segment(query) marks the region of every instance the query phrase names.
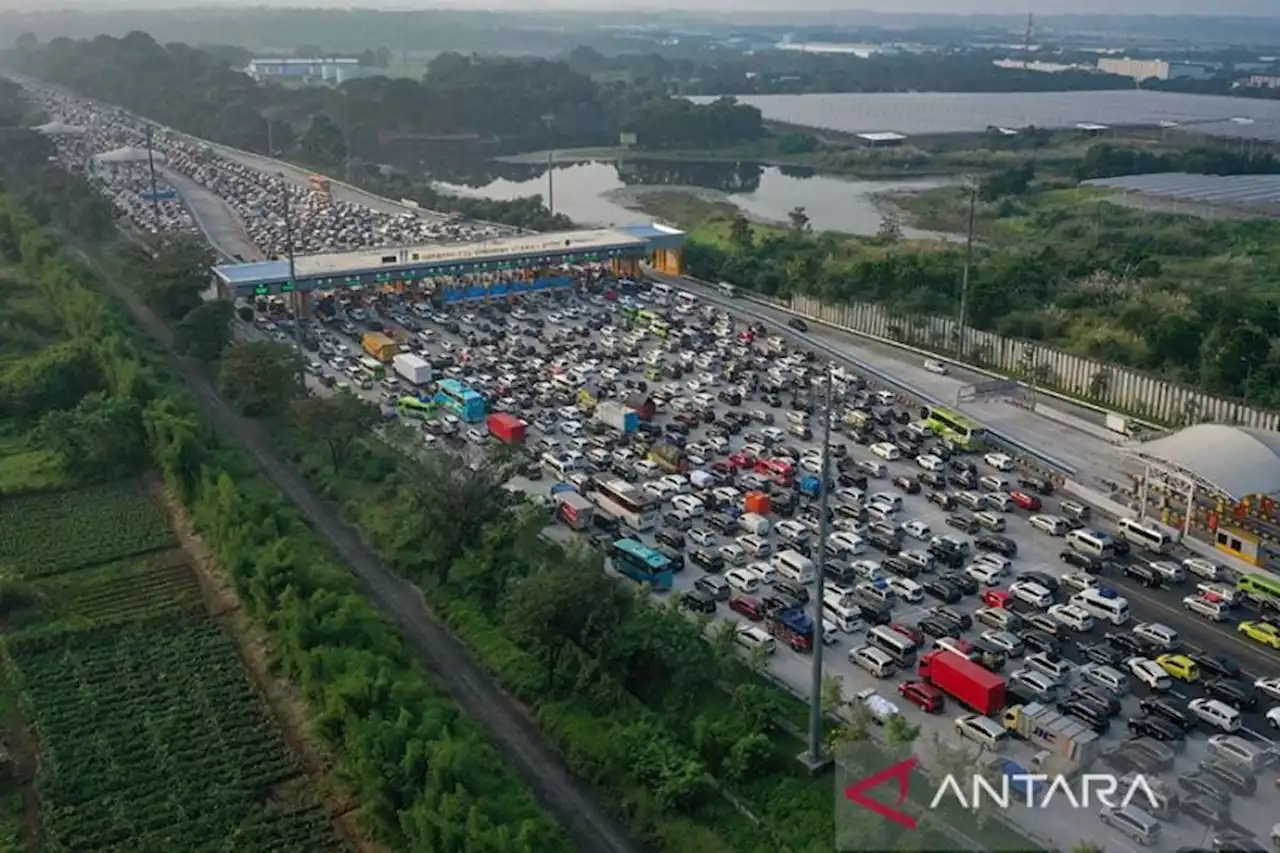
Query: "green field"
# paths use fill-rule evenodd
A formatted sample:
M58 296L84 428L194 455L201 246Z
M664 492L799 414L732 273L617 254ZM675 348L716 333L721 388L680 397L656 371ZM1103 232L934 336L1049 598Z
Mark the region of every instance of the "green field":
M139 482L125 482L10 499L0 502L0 571L22 578L41 577L171 547L175 541L164 516Z

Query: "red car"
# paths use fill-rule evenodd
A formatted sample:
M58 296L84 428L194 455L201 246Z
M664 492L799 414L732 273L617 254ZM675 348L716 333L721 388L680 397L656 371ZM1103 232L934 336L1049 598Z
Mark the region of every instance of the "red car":
M733 473L735 469L730 462L723 460L714 462L711 466L711 470L716 473L727 475L729 475Z
M752 621L761 621L764 616L764 609L759 599L749 596L737 596L730 599L728 604L729 609L742 615Z
M1019 507L1024 510L1035 512L1042 509L1042 503L1038 497L1019 491L1014 491L1009 493L1011 500Z
M983 602L987 607L999 609L1007 609L1013 597L1007 591L1001 590L987 590L983 592L981 597Z
M729 466L736 470L741 470L751 466L751 459L745 454L739 451L729 455L726 461Z
M921 647L924 643L924 636L915 628L904 624L895 622L888 625L891 629L901 634L911 640L916 647Z
M905 699L928 713L940 713L945 707L945 696L939 689L923 681L907 681L899 685L898 692Z

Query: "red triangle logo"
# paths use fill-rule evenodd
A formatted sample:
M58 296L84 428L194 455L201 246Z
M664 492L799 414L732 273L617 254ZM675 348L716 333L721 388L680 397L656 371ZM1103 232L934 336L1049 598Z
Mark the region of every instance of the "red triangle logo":
M920 761L916 756L910 757L846 787L844 795L848 800L865 808L892 822L909 829L915 829L918 823L912 816L885 805L866 796L866 792L888 781L897 779L898 791L897 805L901 806L906 801L909 790L910 774Z

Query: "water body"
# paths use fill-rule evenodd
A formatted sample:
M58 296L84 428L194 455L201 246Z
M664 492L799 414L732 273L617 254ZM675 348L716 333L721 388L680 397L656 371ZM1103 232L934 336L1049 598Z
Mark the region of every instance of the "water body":
M946 184L946 180L867 181L822 174L806 168L765 166L753 163L630 160L618 163L595 162L557 165L549 178L547 165L501 164L499 176L436 182L441 191L503 201L538 194L546 200L553 191L555 209L582 224L618 225L648 222L653 217L631 208L644 193L665 190L685 190L712 200L730 202L750 218L763 222L786 222L791 209L804 207L814 229L867 235L877 233L883 216L873 196L886 192L922 190ZM906 236L937 236L929 233L904 229Z

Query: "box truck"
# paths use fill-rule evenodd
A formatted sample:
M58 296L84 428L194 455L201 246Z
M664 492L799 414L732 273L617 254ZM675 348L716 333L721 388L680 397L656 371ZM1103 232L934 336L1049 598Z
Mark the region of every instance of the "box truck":
M362 348L370 355L384 363L389 363L399 351L399 344L394 340L386 335L379 332L368 332L362 336Z
M1079 768L1087 767L1099 753L1098 735L1086 724L1039 703L1031 703L1026 705L1016 705L1006 710L1003 716L1004 727L1013 735L1050 750L1055 756Z
M491 413L486 420L489 433L504 443L514 445L522 444L526 436L526 423L520 418L505 412Z
M418 387L429 383L432 378L432 371L430 363L414 353L397 353L392 360L392 367L397 376L401 378L413 386Z
M619 403L611 401L607 401L596 405L594 416L596 420L620 432L627 434L635 432L638 428L640 418L638 412Z
M995 714L1003 708L1005 701L1005 680L966 658L953 652L939 649L928 653L920 659L918 671L921 679L946 693L968 708L985 715Z

